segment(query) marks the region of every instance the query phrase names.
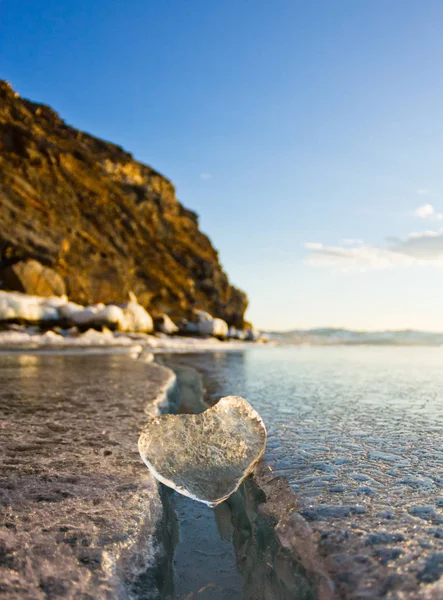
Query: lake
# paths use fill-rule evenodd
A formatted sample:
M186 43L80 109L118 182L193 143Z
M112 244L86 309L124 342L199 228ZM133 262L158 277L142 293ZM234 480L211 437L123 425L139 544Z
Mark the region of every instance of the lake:
M276 477L285 477L296 495L299 511L311 525L321 540L322 550L331 562L343 591L356 595L374 588L374 594L409 592L414 595L418 587L436 582L443 570L443 347L423 347L336 346L332 347L291 346L274 348L253 348L245 352L195 355L180 359L196 366L204 375L208 400L212 402L224 395L235 394L244 396L262 416L268 428L268 443L265 457Z

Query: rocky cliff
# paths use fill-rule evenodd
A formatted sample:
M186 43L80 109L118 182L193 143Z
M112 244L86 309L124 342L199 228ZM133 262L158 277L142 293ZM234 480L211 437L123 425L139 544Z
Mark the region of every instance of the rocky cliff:
M57 294L65 291L73 301L82 303L126 301L130 291L134 292L142 305L153 313L166 313L176 319L190 317L194 309L203 309L237 327L242 327L247 301L246 295L230 284L210 240L199 229L197 215L177 201L173 184L153 169L137 161L120 147L80 131L66 124L50 107L20 98L7 82L0 82L0 281L0 286L30 293L54 290Z

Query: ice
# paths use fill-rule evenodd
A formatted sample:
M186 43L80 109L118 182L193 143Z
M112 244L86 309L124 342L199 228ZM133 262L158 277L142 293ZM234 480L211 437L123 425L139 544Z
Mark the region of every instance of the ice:
M251 472L264 453L266 442L266 429L260 416L242 397L229 396L222 399L213 407L198 415L167 415L153 418L145 427L139 439L139 449L142 459L156 478L166 485L189 497L211 506L215 506L227 499Z
M210 314L202 310L195 310L194 312L198 318L198 332L202 335L207 335L224 338L228 337L228 324L223 320L219 318L215 318Z
M151 315L139 304L135 295L131 292L129 293L130 301L122 305L124 317L124 331L139 332L153 332L153 321Z
M2 348L30 346L34 348L57 347L64 347L69 348L74 347L85 348L99 346L119 347L123 346L131 348L131 351L135 349L142 350L143 346L135 340L127 336L123 335L117 336L112 332L106 329L101 332L91 329L82 334L75 332L63 331L63 335L50 330L44 333L35 332L30 328L22 328L17 330L0 331L0 348Z
M7 320L22 319L31 322L37 321L54 320L58 320L58 307L67 301L66 296L58 297L43 297L28 295L17 292L10 292L0 291L0 320Z
M42 333L33 326L13 328L0 332L0 348L9 347L31 346L37 348L49 346L65 347L114 346L130 346L137 344L155 353L183 353L233 351L239 351L250 347L250 343L234 340L223 342L215 338L188 337L170 336L163 338L141 333L136 334L117 332L112 332L105 327L101 332L91 329L81 335L76 329L62 330L57 331L62 334L47 335Z
M123 332L148 333L153 331L153 321L151 315L139 304L135 295L130 291L129 296L129 301L119 306L112 304L106 305L102 303L93 304L86 307L68 300L67 296L53 297L42 297L29 295L18 292L9 292L0 290L0 321L23 320L29 322L54 321L67 320L72 324L83 327L88 326L109 326Z
M5 600L31 599L122 600L165 598L168 584L172 579L170 554L175 523L162 499L157 481L141 465L133 465L134 433L145 421L147 413L152 417L175 401L176 379L172 372L158 365L149 364L120 355L94 355L82 352L77 354L0 354L0 440L2 463L2 481L0 487L0 597Z
M168 335L172 335L178 332L179 328L171 319L167 314L161 314L157 319L158 326L161 332Z

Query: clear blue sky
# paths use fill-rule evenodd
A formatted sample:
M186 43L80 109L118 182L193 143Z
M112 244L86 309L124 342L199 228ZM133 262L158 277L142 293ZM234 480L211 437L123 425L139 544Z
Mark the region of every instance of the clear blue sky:
M443 2L439 0L223 0L44 0L0 0L0 77L8 79L22 96L51 104L70 124L120 144L168 177L175 183L180 201L200 213L202 229L212 238L231 280L247 291L250 298L249 318L260 328L283 329L326 325L359 328L415 328L443 330Z

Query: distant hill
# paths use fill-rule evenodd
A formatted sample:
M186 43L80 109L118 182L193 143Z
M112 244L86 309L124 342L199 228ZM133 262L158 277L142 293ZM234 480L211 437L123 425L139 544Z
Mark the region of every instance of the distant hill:
M356 344L379 345L432 345L436 346L443 345L443 333L408 330L392 331L367 332L363 331L354 331L345 329L323 328L308 330L294 330L286 332L268 332L267 335L272 339L285 343L301 344L324 345L349 345Z
M68 126L51 107L20 98L7 82L0 81L0 269L0 286L29 292L35 289L50 289L53 281L55 291L66 291L72 300L81 303L127 301L129 291L133 291L142 305L152 312L165 312L174 318L189 317L195 307L203 309L237 327L242 327L247 298L243 292L231 285L209 238L199 230L197 214L178 203L172 183L153 169L137 161L120 147ZM32 258L51 271L42 271L40 266L22 264ZM26 274L31 289L19 289ZM45 279L42 287L42 272Z

